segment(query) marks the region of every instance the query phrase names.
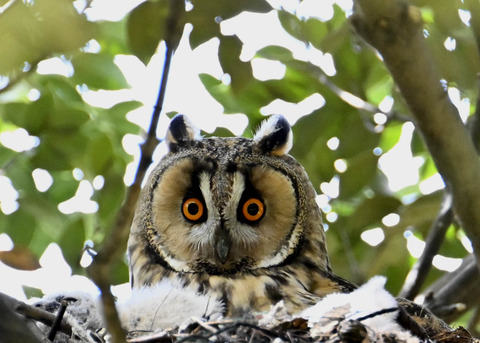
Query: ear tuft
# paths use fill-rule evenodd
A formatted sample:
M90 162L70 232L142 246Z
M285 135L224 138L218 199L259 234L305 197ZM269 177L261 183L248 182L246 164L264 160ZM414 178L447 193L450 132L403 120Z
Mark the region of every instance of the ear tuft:
M288 153L292 146L292 133L290 125L286 119L281 115L274 115L263 122L260 128L256 133L253 140L257 143L257 147L264 153L269 153L280 156Z
M178 147L186 146L190 143L196 140L201 140L200 132L198 128L195 127L188 117L181 114L177 114L171 121L167 131L166 137L166 141L170 151L174 150Z

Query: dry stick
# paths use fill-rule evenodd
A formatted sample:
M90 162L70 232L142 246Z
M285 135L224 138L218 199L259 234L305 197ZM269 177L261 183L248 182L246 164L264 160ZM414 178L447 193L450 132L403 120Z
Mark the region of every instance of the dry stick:
M141 156L134 182L127 192L126 198L116 217L113 225L103 244L102 248L94 258L93 262L88 269L88 273L101 292L101 296L107 329L114 343L125 342L125 333L121 325L115 305L115 301L110 289L110 280L112 265L124 252L137 201L139 197L142 183L148 167L151 163L154 150L158 143L156 136L156 131L165 95L166 85L172 57L177 46L180 35L178 31L183 2L175 0L170 0L170 12L166 22L167 27L165 37L166 46L165 59L159 93L146 139L141 148Z
M60 307L53 323L48 333L47 338L49 340L53 342L57 333L60 329L65 312L68 305L68 303L66 300L62 300L61 303Z
M54 314L31 305L18 301L14 308L17 313L21 314L27 318L40 322L50 327L53 325L57 316ZM64 320L62 320L59 327L57 328L57 332L59 331L71 336L72 332L72 327Z
M472 243L477 260L480 260L480 179L480 166L475 148L457 110L450 101L444 88L440 82L440 75L424 39L420 11L403 0L356 0L352 22L358 33L369 43L379 51L416 120L416 126L420 131L437 167L453 197L454 209Z

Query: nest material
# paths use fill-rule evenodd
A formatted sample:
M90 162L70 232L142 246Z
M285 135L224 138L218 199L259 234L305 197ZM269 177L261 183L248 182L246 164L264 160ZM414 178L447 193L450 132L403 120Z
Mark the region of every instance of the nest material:
M290 321L284 322L272 328L267 328L260 326L253 321L234 321L230 320L211 322L204 322L199 320L182 331L176 330L167 330L155 333L130 332L128 342L133 343L178 343L182 342L195 343L220 342L256 343L278 343L283 342L294 343L315 342L338 343L359 343L382 342L388 343L405 342L394 334L377 334L358 320L340 320L333 318L327 325L323 326L323 335L312 336L312 331L305 319L297 318ZM469 332L462 327L441 334L421 342L452 343L480 343L480 341L472 337Z

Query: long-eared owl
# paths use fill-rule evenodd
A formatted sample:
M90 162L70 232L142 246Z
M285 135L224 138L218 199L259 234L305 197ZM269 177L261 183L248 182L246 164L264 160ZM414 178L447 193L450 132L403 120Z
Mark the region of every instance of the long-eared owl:
M152 172L144 188L135 216L128 245L132 283L134 287L155 284L165 278L203 294L211 294L224 302L227 315L239 315L247 311L263 311L283 299L288 309L294 312L313 304L325 295L334 292L352 290L350 284L332 274L328 258L320 211L315 200L316 194L303 167L288 153L292 145L292 134L290 126L284 117L276 114L264 122L253 139L237 137L229 138L202 138L197 130L184 115L178 115L171 120L166 137L169 152L164 156Z

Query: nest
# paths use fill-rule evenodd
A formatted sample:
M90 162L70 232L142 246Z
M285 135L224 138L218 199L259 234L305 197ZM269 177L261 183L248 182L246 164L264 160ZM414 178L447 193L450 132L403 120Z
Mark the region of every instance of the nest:
M305 319L297 318L293 320L284 322L272 328L265 328L252 321L236 321L228 320L211 322L197 321L180 332L176 330L167 330L155 333L135 332L130 332L127 341L131 343L179 343L183 342L194 343L221 342L250 343L278 343L282 342L295 343L319 342L334 343L340 343L399 342L406 342L394 334L373 335L369 328L357 320L345 320L331 319L337 323L327 327L321 336L312 335L312 331ZM453 343L478 343L479 341L471 336L462 326L449 332L445 332L425 340L422 342Z

